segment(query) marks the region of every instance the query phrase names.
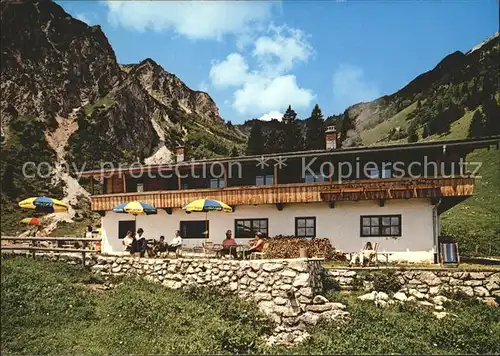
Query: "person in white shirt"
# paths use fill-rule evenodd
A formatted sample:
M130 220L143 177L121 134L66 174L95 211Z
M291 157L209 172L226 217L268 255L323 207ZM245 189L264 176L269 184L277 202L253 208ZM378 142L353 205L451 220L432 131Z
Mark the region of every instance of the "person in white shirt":
M175 234L175 236L172 240L170 244L167 245L167 255L168 253L169 252L175 252L177 256L181 246L182 246L182 238L179 230L177 230Z

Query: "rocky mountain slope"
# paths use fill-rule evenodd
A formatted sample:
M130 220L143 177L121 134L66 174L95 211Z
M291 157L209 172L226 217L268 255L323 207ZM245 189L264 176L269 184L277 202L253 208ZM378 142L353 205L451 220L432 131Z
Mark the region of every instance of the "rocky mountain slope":
M215 103L207 93L192 90L178 78L148 58L138 64L119 65L111 45L99 26L90 26L70 16L57 4L48 0L2 1L1 6L1 83L2 97L0 103L2 141L2 232L9 214L16 214L11 226L18 226L15 202L21 198L44 193L65 195L68 201L75 203L85 192L63 167L67 164L73 169L98 167L101 161L162 163L172 160L171 154L177 145L186 145L191 157L201 158L228 154L234 150L239 151L246 138L238 130L224 122ZM52 165L52 174L34 181L22 175L22 163L28 161L36 163L47 161ZM25 128L27 124L36 126L36 132L28 135ZM71 211L71 216L79 212Z

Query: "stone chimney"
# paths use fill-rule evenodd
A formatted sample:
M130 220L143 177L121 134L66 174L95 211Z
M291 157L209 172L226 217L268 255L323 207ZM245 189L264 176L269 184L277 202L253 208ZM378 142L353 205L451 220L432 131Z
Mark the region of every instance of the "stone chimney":
M328 150L333 150L337 149L338 135L337 131L335 126L328 126L325 132L325 136L326 148Z
M177 163L182 162L185 160L185 147L183 146L178 146L176 149L176 161Z

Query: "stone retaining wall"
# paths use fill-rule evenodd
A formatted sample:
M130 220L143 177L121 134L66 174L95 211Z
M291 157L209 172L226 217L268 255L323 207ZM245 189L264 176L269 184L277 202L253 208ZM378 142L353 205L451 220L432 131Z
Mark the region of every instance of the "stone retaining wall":
M438 270L434 269L425 270L419 269L404 270L400 269L356 270L352 269L328 269L327 274L330 280L335 282L340 290L345 290L360 289L368 291L373 290L373 281L374 275L382 273L393 273L394 277L400 282L402 292L411 292L415 290L421 293L432 295L437 295L445 291L449 291L460 292L470 297L478 297L486 300L492 298L500 298L500 270L484 271L465 271L445 269Z
M173 289L177 289L189 286L213 286L230 292L245 300L253 300L263 312L270 316L276 326L273 336L268 340L271 344L275 343L286 344L298 343L308 336L306 328L317 323L320 318L328 318L338 320L345 320L349 314L342 303L332 303L322 296L324 271L321 265L321 260L317 259L266 260L244 261L213 259L157 259L122 257L93 256L87 259L86 263L92 271L103 276L139 276ZM75 256L71 258L61 257L70 263L77 263L82 257Z

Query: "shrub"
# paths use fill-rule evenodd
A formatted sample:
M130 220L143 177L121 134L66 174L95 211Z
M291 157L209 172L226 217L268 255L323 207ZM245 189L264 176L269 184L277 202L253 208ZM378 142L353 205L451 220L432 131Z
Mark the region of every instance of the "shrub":
M382 272L378 273L373 276L373 286L374 290L383 292L388 293L394 293L398 291L402 287L394 272L392 271L388 271L386 272Z

